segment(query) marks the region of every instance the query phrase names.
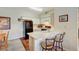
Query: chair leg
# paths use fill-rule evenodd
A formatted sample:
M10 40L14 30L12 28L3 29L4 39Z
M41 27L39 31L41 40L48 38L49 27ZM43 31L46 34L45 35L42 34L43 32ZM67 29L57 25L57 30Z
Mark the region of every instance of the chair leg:
M51 52L53 49L52 47Z
M1 40L0 42L0 49L1 47Z
M57 43L56 41L55 51L57 51Z
M56 50L55 49L55 42L54 40L53 47L52 49Z
M6 44L5 42L5 48L9 47L8 46L7 42Z
M63 46L61 42L61 49L63 52Z
M42 50L43 52L43 47Z
M61 46L60 44L62 43L58 42L59 46L58 46L60 50Z
M5 40L5 48L9 47L8 46L7 40Z
M47 49L42 48L42 52L43 51Z

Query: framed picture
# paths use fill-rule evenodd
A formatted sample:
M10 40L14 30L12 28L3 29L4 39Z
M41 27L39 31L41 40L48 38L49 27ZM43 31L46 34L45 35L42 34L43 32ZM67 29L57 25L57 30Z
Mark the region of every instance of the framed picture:
M62 15L60 16L59 17L59 22L68 22L68 15Z
M6 17L0 16L0 30L6 30L10 29L10 17Z

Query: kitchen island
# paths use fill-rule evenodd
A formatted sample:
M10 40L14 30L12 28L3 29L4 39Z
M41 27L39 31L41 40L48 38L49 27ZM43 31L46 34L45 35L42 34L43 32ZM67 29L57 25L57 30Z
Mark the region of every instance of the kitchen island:
M45 41L46 38L51 39L53 37L54 39L55 35L56 35L61 32L55 31L36 31L34 32L28 33L29 37L29 45L30 51L41 51L42 50L41 47L40 43L43 41Z

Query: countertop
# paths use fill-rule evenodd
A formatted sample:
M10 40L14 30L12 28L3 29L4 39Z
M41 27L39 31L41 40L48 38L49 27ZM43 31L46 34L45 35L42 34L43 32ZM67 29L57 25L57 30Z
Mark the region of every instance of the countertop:
M53 37L57 34L61 32L55 31L35 31L27 34L35 39L43 38L47 38L51 39Z

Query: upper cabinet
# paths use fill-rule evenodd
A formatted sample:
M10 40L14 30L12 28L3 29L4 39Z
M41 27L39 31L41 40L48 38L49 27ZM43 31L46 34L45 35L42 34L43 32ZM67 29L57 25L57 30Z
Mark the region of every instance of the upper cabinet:
M46 22L48 22L53 25L54 23L54 10L53 9L43 12L39 15L40 23L42 24Z

